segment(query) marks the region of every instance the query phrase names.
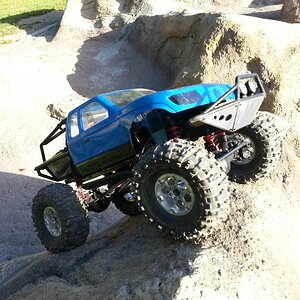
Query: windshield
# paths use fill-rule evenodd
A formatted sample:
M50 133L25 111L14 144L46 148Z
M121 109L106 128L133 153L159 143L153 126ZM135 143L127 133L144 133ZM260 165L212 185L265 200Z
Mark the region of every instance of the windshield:
M106 98L111 101L115 104L119 106L124 106L143 96L154 93L156 91L144 89L132 89L130 90L126 90L118 91L110 93L103 95Z

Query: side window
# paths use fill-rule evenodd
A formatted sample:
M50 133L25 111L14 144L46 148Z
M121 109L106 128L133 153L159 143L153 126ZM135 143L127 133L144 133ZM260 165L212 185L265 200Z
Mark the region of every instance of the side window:
M96 102L91 102L91 103L85 106L82 110L82 119L83 129L86 130L104 120L109 117L108 116L108 112L100 103Z
M77 116L77 112L74 112L70 117L70 132L71 138L72 138L78 135L79 133L78 120Z

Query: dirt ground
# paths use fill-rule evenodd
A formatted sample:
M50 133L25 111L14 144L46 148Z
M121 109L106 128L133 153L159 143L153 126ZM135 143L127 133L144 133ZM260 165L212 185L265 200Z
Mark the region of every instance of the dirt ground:
M15 259L8 269L7 262L16 258L45 251L34 232L31 220L31 200L38 190L49 182L38 177L32 169L41 162L39 144L56 124L57 120L50 118L47 110L48 104L65 105L69 109L88 98L100 93L123 88L142 87L159 90L168 87L168 78L164 73L124 40L114 40L121 32L95 27L94 21L86 19L85 28L73 30L68 27L53 40L59 25L55 25L35 36L27 36L14 43L0 48L0 102L1 106L0 115L1 120L0 135L1 152L0 169L0 201L2 208L0 212L0 280L7 278L7 274L15 272L35 258L30 256L20 263ZM250 185L244 188L248 197L244 198L239 194L240 202L233 205L240 219L230 225L222 236L223 249L232 249L225 255L231 263L230 267L222 266L228 274L228 282L219 282L219 287L227 286L230 293L224 298L218 298L216 291L210 299L299 299L300 262L299 251L300 245L299 206L300 185L296 182L300 171L294 166L300 166L299 157L293 154L294 149L289 147L293 142L292 137L285 144L288 149L284 157L286 165L276 176L257 185ZM117 238L120 243L129 238L125 244L130 248L130 233L135 234L138 226L147 230L146 237L156 240L162 237L149 229L143 220L129 221L112 206L108 210L98 215L92 213L91 238L87 246L103 243L103 236L98 234L119 222L124 226L128 226L128 234ZM62 279L52 278L47 283L41 282L29 287L29 291L16 295L16 299L28 299L37 298L43 286L51 290L51 283L58 280L61 290L66 289L66 294L60 294L60 300L68 295L70 285L81 285L82 298L89 294L89 285L95 284L100 291L99 279L91 279L102 271L98 268L93 271L86 266L84 279L82 279L82 269L73 269ZM197 1L202 5L200 9L223 11L233 10L255 16L275 19L279 17L281 5L271 1ZM229 281L234 277L236 281L241 273L234 269L234 259L248 270L239 281L239 287L231 288ZM188 284L178 284L176 294L178 299L188 298ZM208 266L208 262L202 257L192 263L192 267L200 274L203 266ZM256 211L245 211L245 203L250 200L255 203ZM249 248L240 248L240 242L248 243L247 236L255 237L249 244ZM146 245L155 252L142 236L137 235L135 240ZM151 254L144 263L141 257L141 271L155 256ZM208 259L220 254L215 250L206 250ZM121 300L133 296L120 289ZM108 259L115 259L118 253L106 251ZM120 284L122 277L131 275L122 271L115 284ZM177 255L191 251L196 258L199 253L188 248ZM216 269L221 262L216 257L213 265ZM120 262L119 268L126 268L126 262ZM117 270L110 270L109 265L105 265L107 273ZM167 244L162 245L158 243L164 250L169 249ZM44 252L40 258L51 259ZM193 259L187 255L186 266ZM256 6L250 9L244 7L252 4ZM49 299L57 298L54 293ZM212 283L211 288L216 289L216 285ZM232 253L232 258L228 258L228 253ZM96 258L88 263L96 263ZM158 275L150 272L153 278ZM193 289L197 289L197 285L193 284ZM238 291L239 297L233 296ZM136 299L142 294L135 294ZM55 22L59 22L59 14ZM237 231L239 239L235 239ZM128 250L124 245L123 251ZM252 273L248 278L247 272ZM245 259L248 254L249 260Z

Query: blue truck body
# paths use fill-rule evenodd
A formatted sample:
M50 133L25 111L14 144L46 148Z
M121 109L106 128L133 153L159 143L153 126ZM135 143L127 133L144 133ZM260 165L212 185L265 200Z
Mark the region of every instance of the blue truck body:
M226 84L200 84L181 88L156 92L143 96L124 106L117 106L107 98L113 94L122 93L131 90L125 90L99 95L89 100L70 112L68 116L67 127L67 142L69 151L75 166L80 166L87 162L94 163L93 159L106 153L110 153L119 149L127 149L124 153L123 159L127 158L134 157L135 153L131 141L130 128L135 118L142 114L155 109L163 110L172 113L178 113L199 106L204 106L212 104L216 101L225 93L232 88L232 85ZM86 130L83 129L82 114L83 109L92 102L97 102L103 106L108 112L108 118L98 123ZM79 133L76 137L71 137L69 128L71 128L71 120L70 116L76 113L78 120ZM188 97L190 103L178 104L171 100L175 95L190 95L195 97ZM228 98L235 98L235 93L232 93Z
M124 169L131 170L150 140L153 147L175 137L171 132L180 126L183 133L176 136L191 141L208 134L210 130L214 131L219 130L233 132L251 123L265 96L265 91L257 74L244 74L236 77L235 84L200 84L157 92L143 89L128 89L103 94L96 96L70 111L66 119L61 121L40 145L43 163L35 168L39 175L45 178L57 181L65 180L69 182L75 181L81 183L97 176L115 173ZM44 147L64 132L66 136L66 148L60 151L48 160L45 156ZM255 84L254 90L249 84L252 80Z

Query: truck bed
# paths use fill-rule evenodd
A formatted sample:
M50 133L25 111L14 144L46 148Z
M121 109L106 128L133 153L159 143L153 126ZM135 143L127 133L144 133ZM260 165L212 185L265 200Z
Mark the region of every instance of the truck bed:
M71 159L69 153L66 149L60 151L50 158L35 168L35 170L40 174L38 175L43 175L43 177L53 180L58 181L64 180L72 176L71 165ZM46 171L50 174L49 175L42 173L42 171Z

